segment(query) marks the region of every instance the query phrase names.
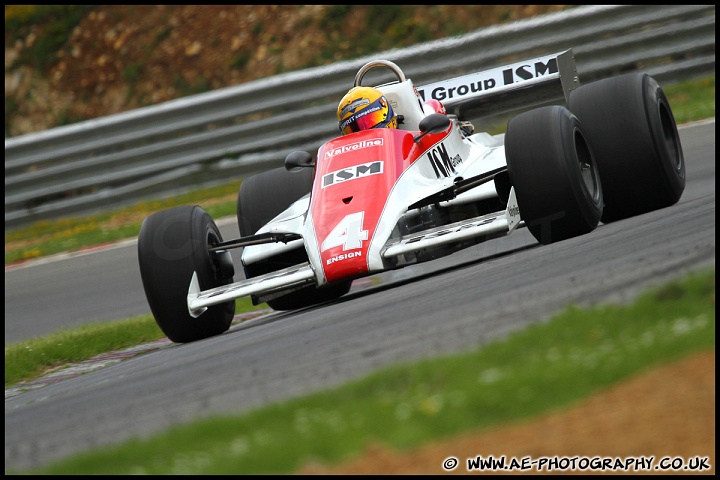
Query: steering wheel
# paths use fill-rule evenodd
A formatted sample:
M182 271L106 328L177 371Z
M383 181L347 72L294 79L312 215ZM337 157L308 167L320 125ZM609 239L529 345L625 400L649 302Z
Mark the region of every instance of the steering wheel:
M393 62L385 60L375 60L370 62L369 62L359 69L355 77L354 83L354 87L362 86L361 83L364 76L371 70L375 68L386 68L393 72L400 84L406 80L405 76L401 69Z

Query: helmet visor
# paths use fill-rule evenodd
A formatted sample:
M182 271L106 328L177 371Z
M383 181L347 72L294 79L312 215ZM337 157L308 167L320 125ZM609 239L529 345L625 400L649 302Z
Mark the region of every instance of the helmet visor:
M394 116L392 108L384 97L380 97L362 110L357 112L345 120L341 122L340 129L343 135L373 128L380 127L385 127Z

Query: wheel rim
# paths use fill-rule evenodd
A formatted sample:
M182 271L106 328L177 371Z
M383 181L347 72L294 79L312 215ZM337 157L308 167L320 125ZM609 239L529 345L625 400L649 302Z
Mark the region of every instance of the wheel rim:
M600 192L596 168L594 169L595 161L584 137L580 131L575 129L575 149L580 170L580 174L585 188L595 203L599 200Z
M222 277L222 270L221 268L219 254L208 250L207 253L211 267L213 271L213 279L215 283L221 281ZM212 229L208 229L206 241L206 245L208 249L218 245L221 241Z
M661 102L660 105L660 116L664 143L670 156L670 160L676 172L680 172L682 168L682 162L681 151L679 141L677 134L677 130L674 119L665 103Z

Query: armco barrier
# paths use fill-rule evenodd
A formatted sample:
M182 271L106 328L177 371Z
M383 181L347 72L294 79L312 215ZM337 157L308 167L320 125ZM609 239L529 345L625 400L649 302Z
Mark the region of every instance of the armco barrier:
M314 150L325 140L337 134L334 108L351 84L358 69L369 60L381 58L396 62L416 86L572 48L582 83L634 70L645 70L663 83L715 72L715 5L634 6L583 6L530 19L482 29L468 34L384 52L350 61L288 73L140 109L5 140L5 230L37 220L87 212L171 193L194 186L245 176L250 173L282 165L285 155L295 149Z

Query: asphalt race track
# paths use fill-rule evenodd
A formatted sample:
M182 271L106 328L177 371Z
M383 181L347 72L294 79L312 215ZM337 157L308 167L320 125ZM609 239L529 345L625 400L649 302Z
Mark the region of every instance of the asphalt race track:
M583 305L631 299L640 290L715 263L715 120L681 128L680 132L686 158L687 187L678 205L600 227L588 235L547 246L539 246L525 230L434 262L378 276L379 286L361 281L340 301L292 313L273 313L232 327L226 334L190 344L175 344L77 377L5 398L5 468L35 467L82 450L151 434L175 424L217 413L240 411L338 384L393 363L476 347L544 319L571 303ZM136 244L129 242L116 248L5 270L5 343L46 334L60 328L93 321L112 320L148 312L137 267ZM237 227L231 223L223 227L226 238L237 235Z

